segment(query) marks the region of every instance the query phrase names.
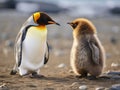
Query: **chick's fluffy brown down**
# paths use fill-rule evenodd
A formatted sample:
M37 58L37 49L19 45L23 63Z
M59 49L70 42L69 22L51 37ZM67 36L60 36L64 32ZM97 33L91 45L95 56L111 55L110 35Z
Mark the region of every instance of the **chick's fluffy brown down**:
M98 38L96 33L96 29L94 25L88 20L86 19L80 18L75 20L70 23L68 23L72 26L73 30L73 39L74 37L73 45L71 51L71 55L70 59L71 66L73 70L76 74L76 75L87 76L88 73L93 76L99 76L102 72L104 64L105 55L103 47L101 44L100 40Z

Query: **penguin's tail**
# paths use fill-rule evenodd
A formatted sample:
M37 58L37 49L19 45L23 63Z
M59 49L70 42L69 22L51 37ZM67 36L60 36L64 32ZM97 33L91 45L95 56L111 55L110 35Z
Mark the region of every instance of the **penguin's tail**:
M18 69L17 64L15 64L13 69L11 70L10 75L15 75L17 73Z

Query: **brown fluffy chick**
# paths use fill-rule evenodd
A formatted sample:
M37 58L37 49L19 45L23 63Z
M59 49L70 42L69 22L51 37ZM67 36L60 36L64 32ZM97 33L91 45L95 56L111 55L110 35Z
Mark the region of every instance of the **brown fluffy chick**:
M73 45L71 51L71 55L70 60L71 66L75 74L81 77L86 77L89 73L92 76L99 76L102 72L104 66L105 56L104 50L102 45L101 44L100 40L98 38L96 33L96 29L94 25L93 26L92 22L84 18L79 18L67 24L70 24L72 26L73 30L73 36L74 40L73 41Z

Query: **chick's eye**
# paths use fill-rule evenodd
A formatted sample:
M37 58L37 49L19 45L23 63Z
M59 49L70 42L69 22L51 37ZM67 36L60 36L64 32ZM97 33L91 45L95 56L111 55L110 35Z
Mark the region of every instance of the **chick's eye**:
M71 26L75 29L77 27L77 23L75 23Z

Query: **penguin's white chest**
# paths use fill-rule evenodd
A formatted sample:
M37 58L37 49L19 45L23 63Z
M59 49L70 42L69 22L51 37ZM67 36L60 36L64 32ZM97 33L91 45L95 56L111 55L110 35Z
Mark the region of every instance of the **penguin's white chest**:
M23 42L23 46L22 61L22 66L25 68L32 70L36 70L43 66L44 64L44 59L46 48L47 31L48 30L35 30L35 28L30 28L27 32L25 40Z

